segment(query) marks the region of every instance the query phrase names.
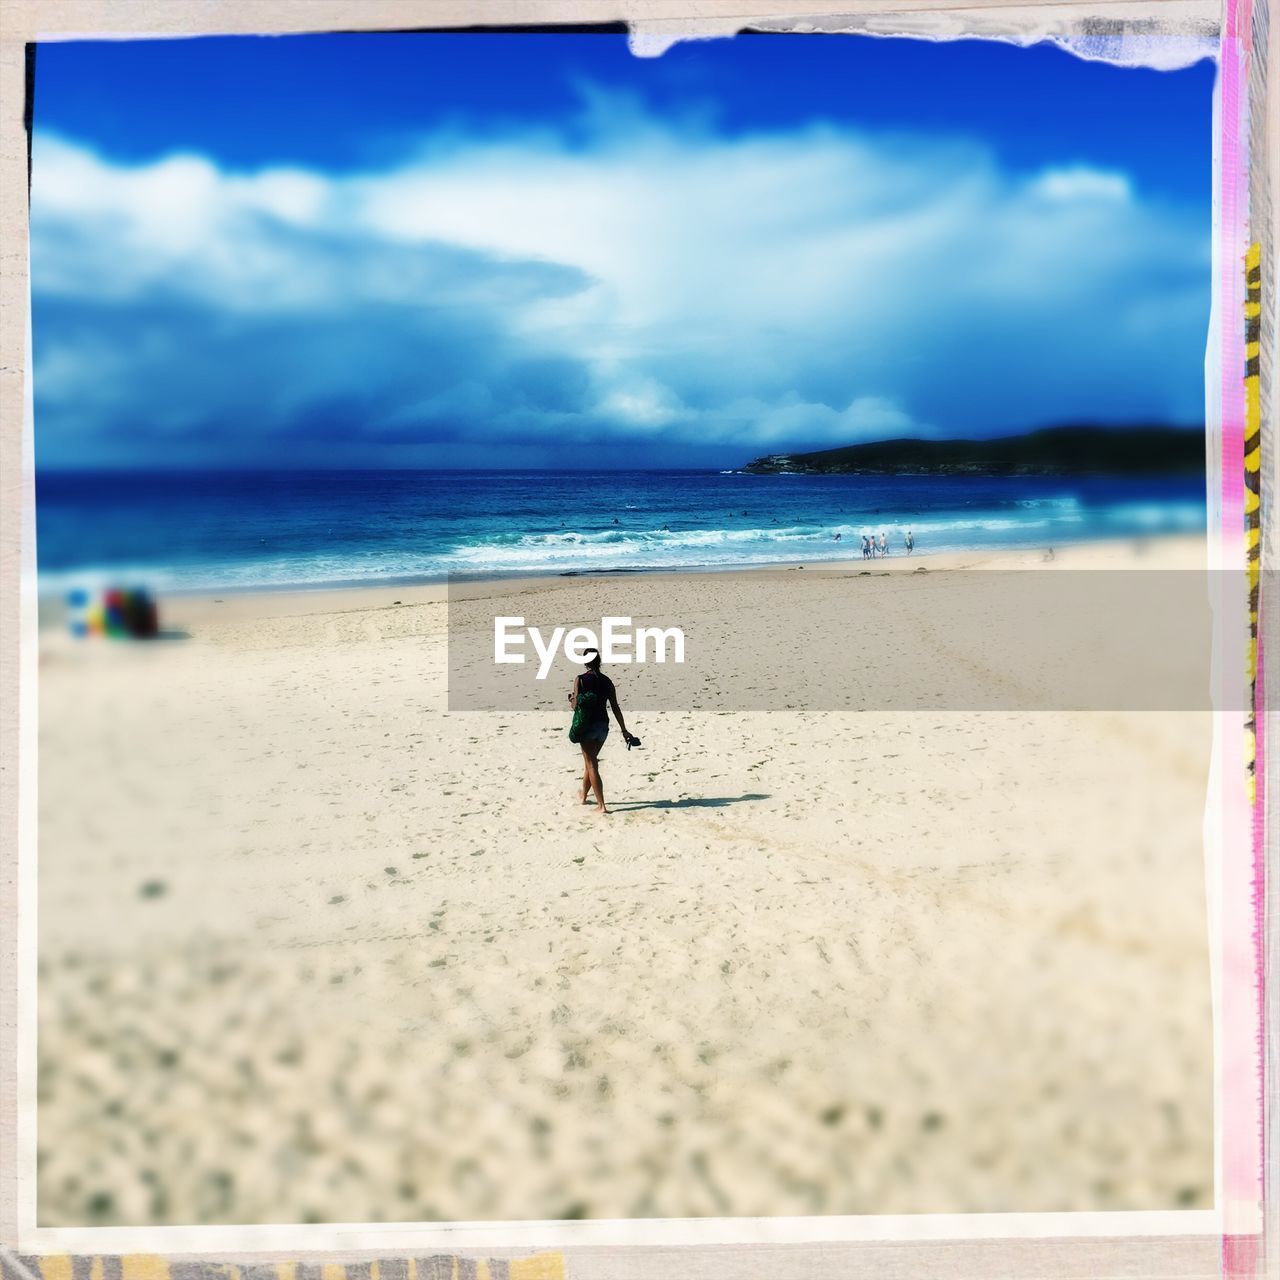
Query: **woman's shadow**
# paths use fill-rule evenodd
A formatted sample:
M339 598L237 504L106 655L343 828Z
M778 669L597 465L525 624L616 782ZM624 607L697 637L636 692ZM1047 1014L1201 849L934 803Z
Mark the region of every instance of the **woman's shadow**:
M770 796L764 793L747 793L739 796L727 797L688 797L677 800L661 800L611 803L610 807L616 811L634 810L650 808L659 809L717 808L744 802L767 800Z

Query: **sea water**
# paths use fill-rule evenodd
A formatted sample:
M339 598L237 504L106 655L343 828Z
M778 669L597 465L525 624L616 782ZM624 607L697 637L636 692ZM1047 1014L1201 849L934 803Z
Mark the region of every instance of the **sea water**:
M1203 477L1096 478L753 475L729 472L328 471L46 473L36 477L37 553L41 590L106 579L171 591L411 583L465 575L555 574L808 564L861 557L861 536L885 534L891 555L903 555L909 529L918 554L1013 547L1049 547L1082 540L1204 531L1206 512Z

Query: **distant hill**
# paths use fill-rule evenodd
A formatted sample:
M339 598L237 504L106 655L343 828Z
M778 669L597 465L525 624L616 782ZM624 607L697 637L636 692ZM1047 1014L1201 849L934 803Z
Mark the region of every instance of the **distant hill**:
M1012 436L981 440L933 440L908 438L871 442L811 452L766 455L749 462L741 470L755 474L865 474L986 475L1193 474L1205 472L1205 443L1203 430L1158 426L1107 427L1094 425L1063 425Z

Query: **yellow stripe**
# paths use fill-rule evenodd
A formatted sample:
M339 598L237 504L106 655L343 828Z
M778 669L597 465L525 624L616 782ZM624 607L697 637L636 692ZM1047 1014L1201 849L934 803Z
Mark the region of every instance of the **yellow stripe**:
M1257 728L1256 724L1258 628L1257 612L1251 607L1249 611L1250 638L1247 651L1246 670L1250 686L1250 711L1245 727L1245 753L1248 799L1251 808L1256 802ZM1245 503L1247 560L1251 593L1258 585L1260 561L1260 539L1259 500L1246 486ZM1260 242L1248 247L1245 259L1247 294L1244 310L1246 319L1251 321L1260 316L1261 289L1260 284ZM1245 375L1245 439L1249 440L1258 433L1260 420L1260 394L1258 373L1254 372ZM1247 475L1258 471L1261 463L1261 443L1243 458ZM1246 359L1256 366L1260 356L1260 343L1246 342ZM1254 274L1259 274L1258 283L1251 282Z
M344 1265L333 1263L327 1263L323 1265L322 1274L322 1280L346 1280L346 1270Z
M169 1263L162 1257L154 1255L135 1254L121 1257L121 1270L122 1280L169 1280Z
M39 1265L42 1280L73 1280L73 1265L71 1257L67 1255L51 1255L40 1258Z
M276 1264L276 1274L279 1280L295 1280L297 1269L297 1263L293 1261L281 1262Z
M509 1265L510 1280L564 1280L565 1273L563 1255L559 1253L549 1253L532 1256L528 1258L512 1260Z

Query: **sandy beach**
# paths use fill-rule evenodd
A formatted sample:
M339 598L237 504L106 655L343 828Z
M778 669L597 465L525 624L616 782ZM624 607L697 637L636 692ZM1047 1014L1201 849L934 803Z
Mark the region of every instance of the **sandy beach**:
M616 732L600 757L614 814L604 819L575 801L581 756L566 738L568 711L448 712L445 591L430 585L164 600L165 639L146 645L74 642L52 623L41 631L39 781L39 1221L45 1225L1207 1208L1212 1202L1212 1056L1202 837L1211 725L1206 711L632 710L626 674L613 673L641 751L627 752ZM980 568L1046 568L1040 552L878 560L874 592L864 562L822 567L862 626L894 607L922 564L942 580ZM627 600L638 616L692 594L708 612L757 609L778 570L627 577ZM522 583L570 616L590 611L605 579L587 576ZM1060 548L1054 569L1131 568L1133 547ZM1144 547L1145 568L1202 568L1203 543L1167 539ZM1003 680L980 645L957 656L972 680ZM977 621L988 603L976 585L969 597Z

